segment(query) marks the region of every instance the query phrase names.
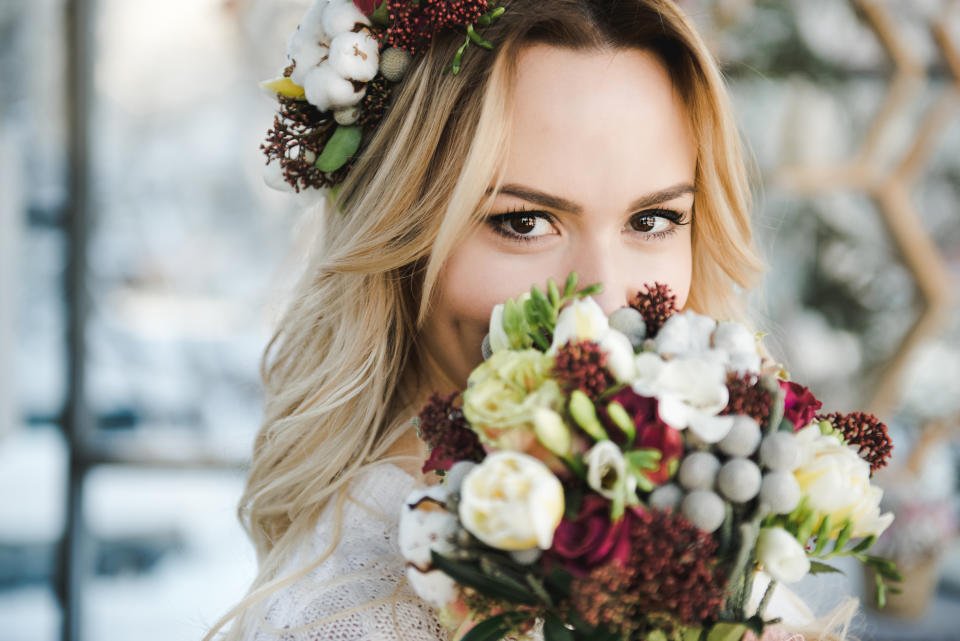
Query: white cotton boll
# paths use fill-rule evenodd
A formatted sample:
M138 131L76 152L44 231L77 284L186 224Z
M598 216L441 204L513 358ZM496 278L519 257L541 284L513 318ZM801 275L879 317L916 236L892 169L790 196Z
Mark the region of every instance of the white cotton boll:
M326 33L334 37L340 34L352 31L356 24L370 25L369 19L357 8L352 0L330 0L323 12L322 19L322 24Z
M680 505L684 497L684 492L678 485L671 483L667 483L656 488L649 496L649 504L656 509L665 510L676 510Z
M459 529L458 521L455 515L433 501L445 502L449 495L449 489L442 485L436 485L423 489L415 490L409 494L403 505L398 528L398 545L404 558L421 568L429 568L432 562L431 549L443 554L451 553L454 548L452 541ZM433 500L420 503L425 497Z
M747 458L733 458L724 464L717 475L716 484L722 494L735 503L744 503L756 497L760 490L761 482L761 473L758 466Z
M788 432L776 432L764 438L760 448L760 459L762 464L771 470L781 472L791 472L796 469L800 462L800 447L796 437ZM819 434L819 426L814 426L815 431Z
M290 76L290 80L299 86L303 86L309 73L314 70L327 58L329 51L327 47L319 44L314 43L312 44L306 44L299 48L296 53L292 58L296 63Z
M679 466L677 478L681 485L688 490L705 489L712 489L720 466L718 459L713 455L707 452L694 452L685 457Z
M717 444L721 451L730 456L749 456L755 452L761 440L762 435L759 425L756 420L751 417L743 415L734 416L732 430Z
M438 609L442 608L457 598L456 585L452 578L439 570L435 570L424 573L412 567L407 567L407 577L409 582L418 596Z
M708 533L716 531L722 524L726 516L725 502L714 492L707 490L695 490L685 497L681 505L681 513L695 526Z
M768 506L771 512L775 514L789 514L798 504L801 497L801 489L794 475L788 472L770 472L763 476L760 493L760 501Z
M376 76L379 65L379 49L377 41L365 32L358 33L348 32L337 35L330 44L330 63L340 76L346 79L364 82L370 81Z
M755 336L747 327L740 323L734 322L720 322L713 334L713 346L726 351L731 354L745 353L744 354L757 353Z
M672 316L668 319L655 338L656 348L659 353L673 355L698 355L710 349L710 340L716 326L716 321L710 318L691 311L687 311Z
M264 181L267 186L278 191L287 192L294 192L294 187L284 180L283 170L279 161L273 160L265 168L263 175Z
M321 111L334 110L351 106L357 103L364 96L365 88L357 92L350 81L344 79L326 62L313 70L306 78L304 89L307 100Z

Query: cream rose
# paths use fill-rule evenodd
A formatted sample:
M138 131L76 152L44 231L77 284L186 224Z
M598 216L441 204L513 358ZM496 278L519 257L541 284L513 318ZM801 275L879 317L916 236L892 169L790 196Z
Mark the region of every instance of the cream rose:
M802 545L788 532L781 527L762 528L759 535L757 543L757 551L758 559L763 566L765 571L774 579L783 583L792 583L800 580L809 572L810 562Z
M505 350L496 352L487 360L475 369L468 379L468 386L463 395L463 411L466 418L477 432L483 443L498 449L521 449L533 439L534 413L537 408L560 409L563 405L563 394L558 384L550 376L554 359L536 350L530 349L521 351Z
M459 517L463 527L487 545L504 550L550 549L554 531L561 521L564 511L564 495L561 483L545 464L531 456L517 452L501 451L490 455L465 476L460 491Z
M799 431L796 436L801 461L794 474L802 493L808 497L807 506L825 516L830 515L833 528L829 536L837 536L848 518L853 522L852 538L879 535L892 523L893 513L880 514L882 490L870 483L870 466L852 449L842 444L835 435L823 435L815 423Z

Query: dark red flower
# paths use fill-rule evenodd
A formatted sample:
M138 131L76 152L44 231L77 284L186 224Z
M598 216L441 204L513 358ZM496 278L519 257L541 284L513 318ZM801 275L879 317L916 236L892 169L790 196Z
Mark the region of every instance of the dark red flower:
M848 445L857 447L859 456L871 464L871 473L886 465L892 453L893 445L886 426L874 415L861 412L855 412L848 414L833 413L816 417L821 420L829 421L842 435L844 442Z
M773 402L773 396L763 385L756 375L749 373L739 376L734 373L728 374L727 385L729 396L728 403L721 415L743 415L752 417L762 427L767 424Z
M481 461L486 456L476 433L472 430L464 417L459 404L459 391L446 397L434 393L419 415L419 435L430 447L430 455L422 469L423 473L438 470L447 472L457 461Z
M553 373L555 377L567 393L577 389L584 392L591 400L595 400L616 382L613 376L606 367L607 355L594 341L570 341L559 349L555 357Z
M806 387L794 382L780 380L780 388L786 392L784 412L784 418L793 423L795 430L799 430L808 425L822 405Z
M354 0L355 5L364 15L369 16L376 10L377 4L377 0Z
M645 471L646 476L655 484L663 484L670 477L670 463L680 459L684 451L681 433L661 420L658 413L658 402L656 398L641 396L628 387L620 391L609 400L619 402L633 419L636 430L635 449L652 448L661 452L660 464L656 470ZM613 422L608 420L608 427L613 427ZM605 409L602 414L606 417Z
M555 531L551 549L547 552L545 563L549 566L557 562L574 576L585 577L595 567L614 562L625 564L630 556L630 524L644 512L638 507L628 507L624 515L614 523L610 520L611 502L595 493L584 496L576 519L564 518Z
M648 339L654 337L670 317L679 311L676 305L676 297L667 285L656 282L644 286L644 291L638 292L629 305L640 312L645 321Z

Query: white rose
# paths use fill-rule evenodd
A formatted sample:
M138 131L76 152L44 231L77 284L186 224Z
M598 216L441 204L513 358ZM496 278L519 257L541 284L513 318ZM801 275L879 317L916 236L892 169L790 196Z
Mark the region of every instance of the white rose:
M608 320L601 307L589 296L572 302L560 312L554 332L552 344L547 354L555 355L558 349L569 342L588 341L599 342L605 336L609 329Z
M379 46L376 40L365 32L358 33L348 32L337 35L330 44L330 56L329 61L335 71L343 78L363 82L371 81L376 75L379 67Z
M512 451L500 451L489 455L465 476L460 492L459 517L464 527L481 541L495 548L506 550L522 550L536 547L547 549L551 548L554 531L561 521L564 510L564 495L561 483L545 464L532 456Z
M760 532L757 543L757 549L758 559L763 566L765 571L774 579L783 583L792 583L800 580L809 572L810 562L803 547L791 534L781 527L763 528Z
M625 481L628 496L632 496L636 492L637 484L636 479L632 474L627 475L626 462L620 449L616 444L608 440L597 442L585 455L584 460L588 467L587 476L588 485L604 497L613 500L617 497L617 486Z
M893 522L893 513L880 514L881 488L870 484L870 466L851 448L842 444L835 435L822 435L817 424L812 424L796 434L800 455L800 464L793 472L803 494L808 497L807 506L825 516L830 514L833 527L830 536L838 535L845 520L849 519L853 522L852 538L879 535Z
M448 498L450 490L446 486L437 485L412 491L405 500L399 522L398 543L402 556L416 567L407 568L407 577L414 589L420 597L439 608L456 599L455 582L440 570L430 570L432 562L431 550L447 555L455 549L453 539L459 528L457 517L442 505Z

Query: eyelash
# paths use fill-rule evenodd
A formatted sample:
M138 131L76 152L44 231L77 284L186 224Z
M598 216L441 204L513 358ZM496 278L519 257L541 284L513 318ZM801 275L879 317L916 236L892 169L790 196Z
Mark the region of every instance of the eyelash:
M487 217L486 222L495 233L512 241L523 243L534 242L538 240L540 236L530 236L517 234L506 230L504 224L514 218L524 215L536 218L543 218L552 224L556 221L556 217L548 212L532 210L520 207L512 209L506 212L492 215ZM677 232L677 227L687 225L690 221L685 221L683 213L675 210L660 208L656 208L636 213L630 217L630 221L639 216L646 218L662 217L674 224L670 229L650 234L643 234L650 240L661 240Z

